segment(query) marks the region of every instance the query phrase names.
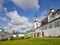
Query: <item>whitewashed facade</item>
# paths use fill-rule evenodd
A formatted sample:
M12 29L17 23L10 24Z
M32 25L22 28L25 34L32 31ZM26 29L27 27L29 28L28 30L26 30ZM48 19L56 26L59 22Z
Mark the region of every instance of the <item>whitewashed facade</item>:
M55 10L54 8L51 8L48 15L48 23L46 23L46 24L39 27L36 26L39 26L35 24L37 23L33 23L36 25L33 27L37 27L35 29L31 29L35 31L31 31L27 33L28 37L30 34L30 36L35 37L40 37L47 36L45 37L52 36L60 36L60 9ZM40 22L36 21L37 22L39 23ZM42 23L40 23L40 24L41 24ZM32 33L33 33L33 34L32 35Z
M3 39L9 39L14 35L11 33L0 31L0 40Z

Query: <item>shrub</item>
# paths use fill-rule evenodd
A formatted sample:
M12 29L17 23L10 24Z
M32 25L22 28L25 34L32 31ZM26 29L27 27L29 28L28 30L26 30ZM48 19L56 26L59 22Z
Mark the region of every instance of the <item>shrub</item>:
M1 39L1 41L5 41L9 39L7 38L5 39Z
M59 38L60 36L60 35L58 36Z
M50 34L49 37L52 37Z
M20 37L20 39L24 39L24 37Z
M32 37L26 37L26 39L30 39Z

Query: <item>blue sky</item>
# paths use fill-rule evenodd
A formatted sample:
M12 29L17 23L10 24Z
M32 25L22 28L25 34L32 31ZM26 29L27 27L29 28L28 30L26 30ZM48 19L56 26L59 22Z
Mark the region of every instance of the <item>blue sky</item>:
M60 8L60 0L0 0L0 28L9 28L9 29L7 29L8 31L14 30L15 29L15 30L20 30L21 31L21 30L24 30L22 32L24 32L26 30L32 27L33 19L34 19L35 14L37 14L38 17L40 19L44 18L45 16L47 16L48 12L52 5L55 7L55 9L57 9ZM16 14L16 15L18 19L15 19L16 17L14 16ZM22 25L19 23L18 22L20 22L23 23ZM19 27L19 29L17 29L16 27ZM28 24L26 25L26 23L25 22L27 22ZM26 26L30 26L27 28ZM20 24L17 26L17 24ZM22 22L20 21L23 20ZM22 17L22 18L19 18ZM17 20L20 19L20 20ZM24 19L26 19L24 20ZM29 24L31 24L29 25ZM13 17L12 17L13 16ZM16 22L16 23L15 22ZM23 23L24 22L24 23ZM23 26L24 25L24 26ZM15 28L14 27L15 27ZM13 29L14 28L14 29ZM15 28L16 28L16 29Z

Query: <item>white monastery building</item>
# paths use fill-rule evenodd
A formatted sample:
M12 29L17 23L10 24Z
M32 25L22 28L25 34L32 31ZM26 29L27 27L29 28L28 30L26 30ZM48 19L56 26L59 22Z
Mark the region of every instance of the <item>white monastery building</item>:
M57 9L57 10L52 7L49 12L47 17L42 20L39 22L38 18L35 18L34 24L33 25L33 29L30 30L26 32L27 37L28 36L35 37L42 37L47 36L45 37L52 36L60 36L60 9Z
M14 35L11 33L3 31L5 30L0 29L0 40L3 39L9 39Z

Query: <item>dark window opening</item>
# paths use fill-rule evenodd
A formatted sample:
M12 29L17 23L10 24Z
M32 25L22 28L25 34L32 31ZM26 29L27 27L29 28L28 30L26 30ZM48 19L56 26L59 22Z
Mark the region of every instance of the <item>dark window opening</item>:
M52 28L52 24L50 24L49 27L49 29Z
M59 21L57 22L55 22L55 27L58 27L59 25Z
M47 29L47 26L45 26L45 29Z

